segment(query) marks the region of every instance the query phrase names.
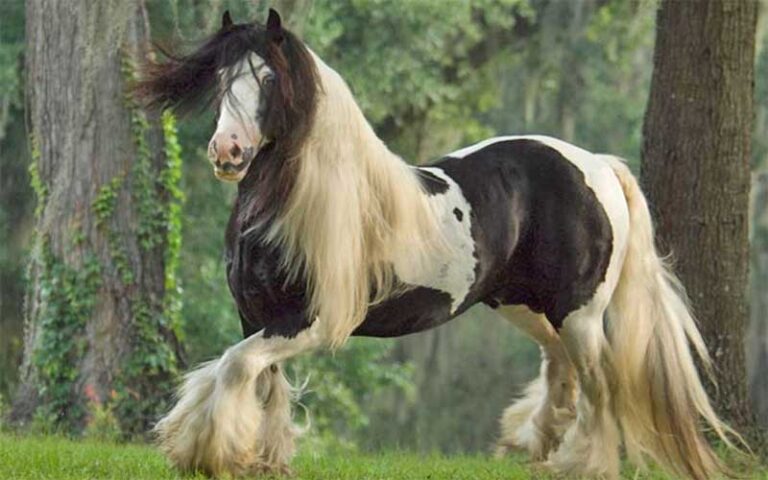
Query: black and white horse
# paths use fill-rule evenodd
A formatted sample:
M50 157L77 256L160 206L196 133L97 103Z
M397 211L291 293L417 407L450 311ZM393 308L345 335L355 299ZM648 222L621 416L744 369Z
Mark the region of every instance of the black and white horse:
M177 467L218 475L287 470L298 431L291 422L290 387L281 370L280 362L314 348L340 348L350 335L388 337L404 335L438 326L479 303L487 304L540 343L544 357L540 378L503 414L498 452L520 447L559 473L617 478L621 443L634 461L649 457L675 473L694 479L708 479L723 468L700 431L700 421L726 441L729 430L715 415L697 373L689 343L707 367L710 360L679 283L656 253L649 210L635 179L621 160L589 152L545 135L499 137L453 152L430 166L413 168L386 148L365 119L343 79L280 24L279 16L271 10L267 24L234 24L226 13L220 30L195 52L150 65L135 92L150 106L183 110L212 101L219 106L218 125L208 148L217 178L238 182L238 195L226 235L229 285L240 312L245 338L217 359L188 374L175 407L156 425L162 448Z

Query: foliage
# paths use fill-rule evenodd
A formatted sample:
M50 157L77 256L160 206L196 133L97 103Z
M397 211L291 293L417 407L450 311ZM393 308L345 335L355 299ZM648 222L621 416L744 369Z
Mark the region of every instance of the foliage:
M115 269L123 284L130 285L134 283L134 273L129 262L128 256L122 244L119 232L106 226L112 217L120 192L124 185L125 174L120 174L105 184L101 186L92 204L92 208L96 219L96 225L101 228L106 237L109 244L111 260L111 264Z
M504 78L505 89L497 105L484 117L501 132L526 133L543 133L566 139L593 151L609 152L626 157L634 167L639 164L642 122L650 81L654 18L654 6L649 2L604 2L598 6L595 2L547 2L537 1L532 3L536 13L535 29L531 31L522 50L496 66L498 76Z
M411 366L385 360L392 345L377 339L352 339L345 348L334 354L322 353L298 357L289 363L293 378L300 381L305 378L306 390L301 400L310 412L313 426L318 433L333 432L340 436L336 440L351 442L370 423L369 412L364 407L376 394L389 387L410 391L412 387Z
M498 96L499 84L488 65L511 54L511 35L516 23L533 15L526 0L486 0L469 2L465 0L435 0L412 2L406 11L390 8L388 2L381 0L352 0L344 2L318 0L307 17L304 33L307 42L328 63L339 71L352 88L363 111L392 148L414 162L420 162L464 143L469 143L491 135L494 131L477 115L490 109ZM490 44L494 46L489 58L483 59Z
M163 133L166 164L160 173L160 182L164 193L169 199L166 206L166 230L164 262L165 260L165 283L164 311L169 320L171 328L178 339L183 340L180 315L181 311L181 297L182 291L178 275L182 243L182 214L185 197L181 187L182 177L182 151L177 135L176 118L169 112L164 112L161 119Z
M6 128L12 117L12 110L21 108L21 78L19 74L20 57L24 47L23 39L24 35L24 11L22 2L0 1L0 142L5 138Z
M46 239L41 239L39 257L33 260L39 269L40 307L38 314L40 329L39 343L33 360L38 370L39 394L43 398L38 416L53 420L54 426L72 429L83 420L84 410L75 387L78 374L78 365L85 352L84 330L91 313L101 280L101 267L97 259L91 255L86 255L81 265L75 267L54 256Z
M29 250L29 234L34 217L32 213L34 198L26 180L26 170L30 162L30 150L24 126L22 83L22 73L24 41L24 15L23 0L0 1L0 286L0 386L0 391L9 397L16 382L16 373L22 349L22 310L24 286L24 271Z
M164 263L164 294L161 301L134 293L131 298L131 351L124 360L120 376L115 380L114 413L119 420L123 432L129 434L143 434L161 412L167 410L170 394L178 376L177 353L171 339L180 333L180 289L177 274L181 244L181 214L184 197L181 188L181 150L176 135L175 118L169 113L162 114L161 123L164 141L163 152L164 162L159 170L154 162L148 139L150 124L146 114L140 111L131 98L127 98L137 156L133 164L130 188L138 216L137 241L140 248L146 251L162 248ZM135 69L126 55L123 64L124 73L129 81L135 77ZM115 251L116 244L112 249L113 262L120 268L120 251ZM126 286L133 282L133 273L121 276ZM109 232L110 238L116 232Z
M101 186L98 191L96 197L92 203L92 207L94 211L97 225L103 225L112 216L118 197L118 195L123 183L124 175L119 175L114 177L111 181Z
M115 415L113 401L117 395L116 391L112 391L110 397L103 401L95 391L92 385L86 385L85 394L88 399L87 408L87 413L85 421L85 428L83 432L83 438L91 440L106 442L113 442L118 440L122 434L119 423Z
M31 155L31 162L29 163L28 172L30 181L30 185L35 195L36 203L34 214L36 218L39 218L45 206L48 196L48 188L40 178L39 169L40 150L38 141L34 135L30 135Z

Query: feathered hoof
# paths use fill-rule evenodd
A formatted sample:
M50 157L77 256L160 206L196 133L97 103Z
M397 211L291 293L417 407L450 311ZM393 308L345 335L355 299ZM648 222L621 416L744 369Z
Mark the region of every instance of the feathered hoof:
M231 375L242 371L236 363L219 360L188 374L180 391L178 403L155 427L158 445L174 467L183 472L200 472L215 478L227 477L231 478L273 475L290 475L291 471L288 465L295 451L295 439L302 432L293 424L290 410L291 388L278 367L267 368L257 374L255 378L250 375Z
M574 410L565 408L559 409L553 408L545 414L541 411L535 412L527 411L528 418L524 418L520 411L514 406L507 411L502 419L502 438L497 442L496 456L501 457L513 451L522 451L528 453L532 462L542 462L546 460L550 453L557 449L565 432L574 421L576 416Z
M559 438L552 432L547 432L541 429L536 423L534 418L530 418L509 436L499 441L497 449L497 457L512 451L521 451L526 452L529 456L531 461L535 463L542 462L546 460L550 452L557 448L560 442Z
M545 465L554 472L567 478L587 478L592 479L619 480L619 460L617 446L614 436L599 431L585 432L575 424L566 434L560 447L550 455Z

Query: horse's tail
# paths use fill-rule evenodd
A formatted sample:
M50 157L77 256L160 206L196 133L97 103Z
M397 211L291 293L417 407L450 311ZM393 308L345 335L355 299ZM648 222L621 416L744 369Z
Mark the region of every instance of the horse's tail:
M691 312L683 286L656 251L652 221L646 200L636 180L624 162L614 157L603 156L613 169L621 184L629 208L630 226L627 250L619 282L608 309L608 332L614 357L618 381L615 408L623 432L626 448L630 458L639 463L647 456L679 475L698 480L706 480L729 472L707 442L700 428L700 418L728 447L733 447L729 435L743 442L739 436L719 419L713 409L697 372L690 344L697 353L706 372L711 376L711 360Z

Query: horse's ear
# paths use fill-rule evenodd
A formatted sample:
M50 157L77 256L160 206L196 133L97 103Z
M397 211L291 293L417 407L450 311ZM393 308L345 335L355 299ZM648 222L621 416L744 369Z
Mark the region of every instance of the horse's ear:
M275 9L270 8L266 25L267 34L269 39L278 44L282 42L284 38L284 34L281 19L279 14Z
M223 15L221 29L223 30L227 29L233 25L233 23L229 10L226 10Z

